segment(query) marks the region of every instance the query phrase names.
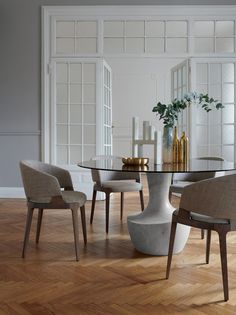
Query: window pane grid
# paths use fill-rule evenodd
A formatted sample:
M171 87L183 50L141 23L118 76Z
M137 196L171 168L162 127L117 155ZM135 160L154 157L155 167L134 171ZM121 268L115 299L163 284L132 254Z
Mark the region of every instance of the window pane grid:
M108 21L104 20L104 49L105 53L142 53L140 54L149 53L163 53L168 52L172 53L176 52L176 45L178 48L178 52L188 52L188 21L184 20L177 21L155 20L110 20Z
M189 21L187 20L139 19L132 20L128 19L126 20L105 20L102 22L104 27L103 38L103 42L104 52L109 54L156 54L189 53L189 41L193 39L195 53L236 53L236 45L235 20L193 20L193 34L189 34ZM59 55L65 55L98 54L98 21L94 20L63 20L57 19L55 25L56 30L55 35L55 53Z
M203 21L194 21L194 34L195 52L200 53L235 53L235 21L233 20L229 21L225 20L205 20Z
M92 21L88 20L84 21L80 20L56 20L56 32L55 41L56 45L55 50L56 54L60 55L64 55L68 54L71 55L75 55L85 53L90 54L98 52L98 28L97 21Z
M87 158L87 159L96 154L96 115L96 86L95 82L96 76L96 63L76 62L67 62L65 63L57 63L56 71L58 72L59 78L56 83L57 95L56 105L57 109L56 114L56 134L57 164L74 164L83 159ZM93 96L93 101L91 101L91 93ZM84 69L86 69L86 74L84 74Z
M214 110L207 114L203 114L201 107L197 111L197 120L196 127L204 133L207 140L205 144L201 142L202 136L197 139L198 155L201 155L204 145L209 147L207 154L211 154L213 155L217 152L226 159L233 161L234 157L233 149L234 147L234 107L235 102L234 87L234 80L235 72L234 74L235 63L219 63L197 64L198 71L197 72L197 77L198 87L201 87L201 81L207 82L207 90L204 90L211 96L219 100L226 107L220 111ZM203 87L206 84L202 84Z

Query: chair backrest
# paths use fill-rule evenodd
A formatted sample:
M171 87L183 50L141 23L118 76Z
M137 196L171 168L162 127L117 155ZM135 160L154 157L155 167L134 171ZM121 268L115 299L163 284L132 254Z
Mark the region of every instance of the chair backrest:
M202 180L209 179L207 178L212 178L216 176L216 172L204 172L198 173L194 172L196 173L175 173L173 176L173 182L178 181L183 181L196 182ZM207 156L209 157L199 157L196 159L202 160L219 161L223 161L225 160L221 157ZM221 173L221 175L224 175L224 173Z
M20 162L20 167L24 188L27 199L36 202L50 202L52 197L57 196L61 196L61 188L67 189L73 187L71 179L69 172L65 170L55 166L37 161L31 160L25 160Z
M236 221L236 174L232 174L205 180L194 183L185 187L182 194L180 202L180 208L188 211L210 216L218 218L223 218L232 220Z
M106 181L119 180L133 180L140 181L140 174L137 172L126 172L112 171L92 170L91 171L93 181L97 183L101 183ZM108 159L113 160L122 159L121 157L113 156L104 156L98 155L100 156L95 156L90 159L93 160L97 160Z

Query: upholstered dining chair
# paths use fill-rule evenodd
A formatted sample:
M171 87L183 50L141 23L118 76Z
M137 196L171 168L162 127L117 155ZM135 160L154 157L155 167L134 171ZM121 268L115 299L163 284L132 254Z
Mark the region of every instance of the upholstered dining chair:
M38 217L36 237L36 244L39 240L43 213L44 209L71 209L72 214L76 259L78 262L79 258L79 248L78 225L78 208L80 208L84 242L85 245L87 241L85 211L86 194L74 190L70 174L67 170L48 164L37 161L29 160L24 160L20 162L20 168L25 192L27 199L27 203L28 209L22 256L24 258L29 240L30 230L34 209L38 209Z
M166 278L169 278L176 229L177 223L207 230L206 263L209 263L210 246L211 236L211 231L215 231L219 234L219 238L221 262L224 294L224 300L227 301L229 297L228 290L227 252L226 245L226 235L228 231L236 230L236 174L203 180L185 187L182 194L179 208L173 212L170 238L169 245L168 260L167 265Z
M172 195L173 193L182 194L184 187L195 182L210 178L212 178L220 175L224 175L224 172L217 172L219 173L213 172L204 172L200 173L177 173L173 174L172 179L172 183L169 190L169 198L171 202ZM207 157L199 157L196 159L202 160L219 161L223 161L225 160L221 157L216 157L211 156ZM204 236L204 230L202 230L201 233L201 237L203 240Z
M97 192L104 192L106 201L105 202L106 224L106 234L109 230L109 218L110 196L111 193L121 193L120 204L120 219L122 220L123 216L124 200L124 192L139 191L141 206L141 210L145 209L144 208L144 201L143 196L142 185L140 181L140 174L137 172L126 172L110 171L92 170L92 178L94 182L92 202L91 210L90 223L91 225L93 222L94 214ZM110 159L114 160L116 159L120 159L119 157L111 156L96 156L91 159L93 160L106 159Z

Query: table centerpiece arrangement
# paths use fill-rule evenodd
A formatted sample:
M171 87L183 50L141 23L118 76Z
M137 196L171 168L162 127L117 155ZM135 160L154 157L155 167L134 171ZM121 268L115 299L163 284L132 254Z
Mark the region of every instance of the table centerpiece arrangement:
M221 102L213 98L208 96L208 94L204 94L195 92L189 92L184 95L182 99L175 98L172 102L168 104L164 104L159 102L153 107L152 112L156 113L157 116L159 116L159 120L162 120L164 126L163 130L162 153L163 163L173 163L173 133L174 127L178 128L177 127L178 118L180 113L188 107L192 105L192 104L196 104L200 105L202 109L206 111L207 113L214 109L218 110L224 107ZM186 137L186 133L184 133L183 137ZM177 156L181 157L181 152ZM175 162L178 162L175 157ZM183 158L178 159L181 161ZM177 131L174 132L177 134ZM186 160L186 156L184 159Z

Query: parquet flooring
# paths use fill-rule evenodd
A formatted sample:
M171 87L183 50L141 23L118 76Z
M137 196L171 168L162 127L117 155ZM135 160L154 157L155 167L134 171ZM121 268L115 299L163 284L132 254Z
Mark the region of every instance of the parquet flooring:
M228 256L230 299L227 303L223 302L223 295L217 235L213 234L211 255L209 265L204 264L205 242L200 239L200 231L193 229L184 251L178 255L174 255L170 279L165 281L166 257L153 257L138 253L133 247L127 231L126 218L127 214L138 212L140 207L138 193L125 194L124 222L119 220L119 195L112 196L111 205L110 228L109 237L105 233L104 201L97 202L93 226L89 226L90 202L86 205L87 212L88 240L88 246L84 249L82 236L80 230L80 262L75 262L71 215L69 210L48 210L44 215L40 243L36 246L35 241L36 213L33 223L30 242L26 257L23 261L21 257L22 244L26 215L25 201L20 199L0 199L0 315L11 314L29 315L54 314L62 315L75 314L104 315L109 314L134 315L179 314L199 315L208 314L236 314L236 232L228 235ZM145 205L148 199L147 191L145 187ZM177 205L179 198L175 198L173 202Z

